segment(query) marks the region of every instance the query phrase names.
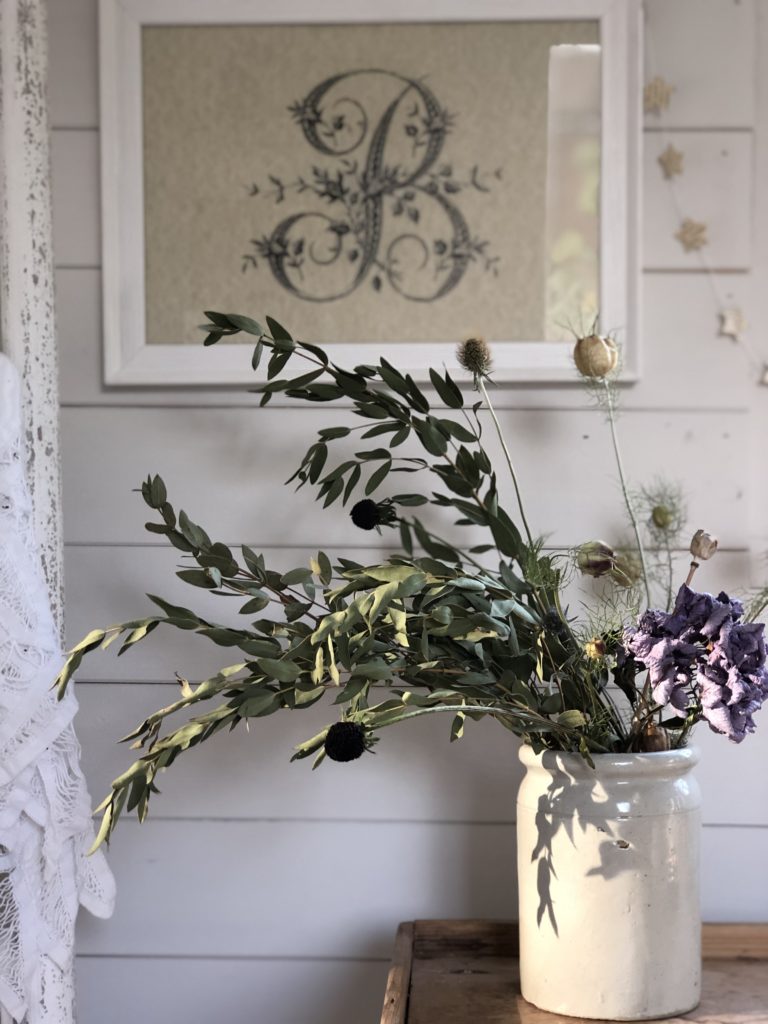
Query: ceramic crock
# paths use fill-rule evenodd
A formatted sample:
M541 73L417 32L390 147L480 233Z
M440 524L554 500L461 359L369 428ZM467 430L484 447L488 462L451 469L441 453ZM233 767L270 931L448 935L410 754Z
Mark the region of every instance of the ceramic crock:
M594 770L578 755L548 751L537 756L529 746L522 746L519 757L527 769L518 794L517 821L521 990L524 998L543 1010L565 1015L612 1020L643 1020L683 1014L697 1005L700 996L701 938L699 879L700 791L691 771L698 760L698 751L688 748L666 752L594 755Z

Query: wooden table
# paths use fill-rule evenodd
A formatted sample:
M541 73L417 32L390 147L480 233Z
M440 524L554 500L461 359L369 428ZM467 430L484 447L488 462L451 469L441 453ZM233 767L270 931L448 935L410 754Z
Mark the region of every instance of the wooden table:
M428 920L403 923L398 930L380 1024L575 1024L579 1019L541 1011L524 1001L519 992L517 925L513 923L493 921L453 921ZM698 1008L683 1017L667 1018L667 1023L694 1022L701 1024L768 1024L768 924L742 925L704 925L703 937L704 965L702 1002Z

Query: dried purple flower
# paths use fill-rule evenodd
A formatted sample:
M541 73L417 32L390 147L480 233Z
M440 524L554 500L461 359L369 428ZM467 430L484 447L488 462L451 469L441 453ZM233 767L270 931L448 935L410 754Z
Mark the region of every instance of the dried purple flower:
M700 703L701 715L713 730L738 743L754 728L753 715L768 698L768 675L763 624L739 622L743 612L742 604L722 593L715 597L706 593L696 593L685 584L679 591L673 612L648 610L641 617L637 625L625 633L625 648L648 669L654 700L679 717L685 717L691 708Z

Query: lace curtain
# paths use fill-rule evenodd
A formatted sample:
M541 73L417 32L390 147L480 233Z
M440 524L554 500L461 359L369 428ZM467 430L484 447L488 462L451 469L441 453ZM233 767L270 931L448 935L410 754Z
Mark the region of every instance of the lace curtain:
M50 686L61 664L62 594L57 368L54 322L44 0L0 0L0 348L0 428L0 1024L71 1024L74 1020L74 926L80 904L101 917L112 913L114 882L102 854L86 856L93 839L90 800L79 764L80 751L72 723L78 705L72 691L60 703Z
M113 881L102 853L86 856L94 838L89 797L79 765L80 750L72 723L78 706L72 690L60 702L50 685L61 664L61 649L35 542L33 515L22 450L19 376L8 359L0 353L0 1003L8 1019L29 1024L70 1024L74 1019L73 953L75 921L80 904L98 916L110 916L114 898Z

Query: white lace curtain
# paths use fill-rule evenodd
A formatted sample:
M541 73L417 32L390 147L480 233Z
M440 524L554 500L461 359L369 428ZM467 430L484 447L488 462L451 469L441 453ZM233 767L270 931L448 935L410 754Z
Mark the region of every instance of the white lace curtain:
M62 661L61 640L63 622L57 367L54 321L52 237L46 83L45 0L0 0L0 393L0 1024L74 1024L74 926L80 904L99 916L109 916L113 901L113 881L102 854L86 856L93 839L90 800L79 764L80 751L72 723L78 706L73 691L59 702L50 687Z

